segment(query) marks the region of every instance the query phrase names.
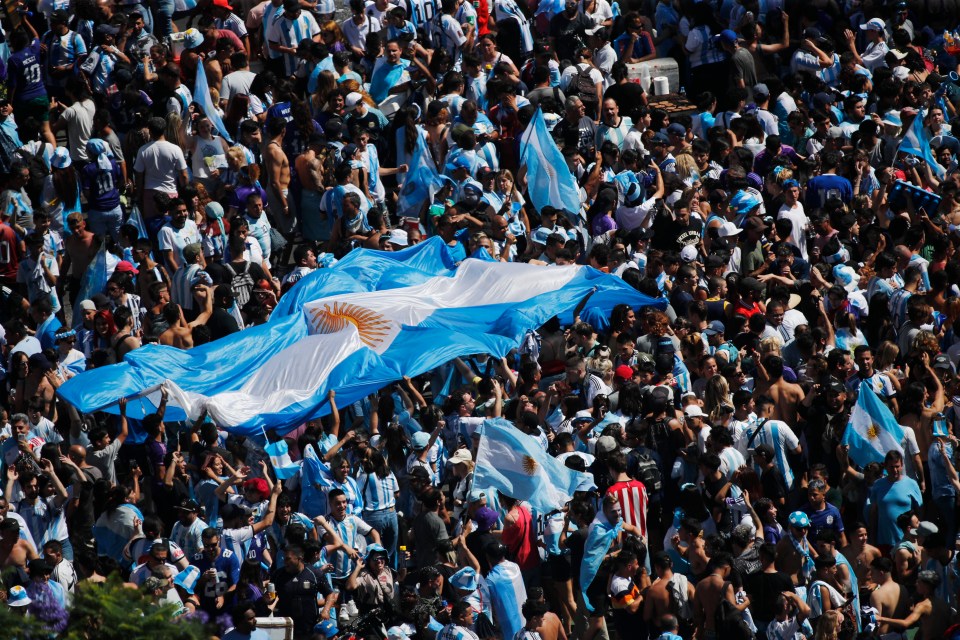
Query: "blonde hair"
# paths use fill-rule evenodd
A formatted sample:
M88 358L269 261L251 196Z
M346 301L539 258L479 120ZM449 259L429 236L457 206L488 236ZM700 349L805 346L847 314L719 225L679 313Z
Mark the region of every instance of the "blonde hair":
M694 174L699 175L699 169L691 153L681 153L675 157L676 162L675 164L677 176L685 181L692 178Z
M722 374L716 374L707 381L704 392L704 403L706 411L711 422L718 422L721 417L721 407L724 405L730 406L730 393L729 384Z
M877 370L882 371L894 365L899 355L900 350L897 344L888 340L881 343L875 351L875 359L876 357L875 367Z
M819 618L814 638L814 640L837 640L839 630L841 623L842 615L839 610L830 610L823 613L823 615Z

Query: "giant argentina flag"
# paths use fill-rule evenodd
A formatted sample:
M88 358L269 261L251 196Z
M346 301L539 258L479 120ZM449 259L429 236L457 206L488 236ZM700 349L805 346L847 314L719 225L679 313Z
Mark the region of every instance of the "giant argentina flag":
M849 446L849 457L861 467L872 462L882 463L887 452L893 450L903 453L901 444L905 433L893 415L868 384L862 382L856 404L852 410L841 444Z
M505 495L524 499L537 513L546 514L562 507L571 500L577 487L589 479L587 475L569 469L561 462L547 453L536 439L522 432L509 422L501 418L486 420L478 431L481 436L477 453L474 486L497 489Z
M305 277L289 293L296 306L280 304L269 322L187 351L151 344L127 354L125 362L82 373L60 387L59 395L83 412L113 410L120 397L132 398L127 407L128 416L137 419L156 410L162 385L169 392L168 420L196 419L204 410L219 425L242 435L259 435L263 429L274 429L281 435L310 419L330 412L326 394L333 388L345 406L406 375L417 376L464 354L487 353L498 357L506 355L529 329L535 329L555 315L567 315L592 293L610 301L618 299L638 307L647 304L663 306L664 302L643 296L618 279L587 267L553 267L465 260L457 270L431 276L382 252L371 251ZM404 256L412 262L443 242L438 240ZM377 268L385 270L365 281L350 274L360 268L368 274Z
M904 135L904 137L899 146L898 151L906 153L922 159L928 164L931 169L939 178L943 178L945 174L945 170L935 159L930 143L930 138L925 130L923 126L923 112L916 114L910 127Z
M577 218L581 208L580 192L576 180L570 171L563 156L546 127L542 111L538 109L521 138L521 162L526 165L526 174L529 196L537 211L548 205L562 210L570 217Z

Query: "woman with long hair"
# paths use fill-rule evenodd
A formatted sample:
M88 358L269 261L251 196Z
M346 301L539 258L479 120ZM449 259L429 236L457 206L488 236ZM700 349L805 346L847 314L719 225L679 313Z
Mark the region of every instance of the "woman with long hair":
M112 311L104 309L96 312L93 323L94 325L94 349L106 349L110 348L113 337L117 331Z
M330 114L325 113L330 97L337 89L337 79L335 74L329 70L322 70L317 77L316 89L310 97L310 105L315 118L322 123L322 122L330 117Z
M704 408L708 416L709 420L712 424L723 424L725 421L724 415L725 411L724 407L732 408L732 400L730 394L729 384L723 375L717 374L707 380L704 390Z
M521 234L513 233L518 236L531 229L529 220L525 206L525 200L516 186L516 182L513 173L508 169L503 169L497 174L495 194L508 205L501 213L511 225L519 222Z
M332 19L320 27L321 42L327 47L328 52L332 55L333 53L350 50L349 44L346 39L338 23Z
M423 126L419 123L422 112L418 105L411 105L401 110L395 120L397 124L395 136L396 165L410 165L419 140L427 141L427 133ZM402 184L406 172L397 174L397 181Z
M45 181L42 198L44 207L48 211L51 221L55 220L59 222L57 226L65 228L67 215L81 211L80 186L78 178L67 147L56 147L50 161L51 169L51 180Z
M245 94L235 94L230 99L222 121L227 133L235 140L239 140L240 136L240 126L242 122L248 118L251 106L251 101L249 96Z
M397 512L397 499L400 489L399 484L386 459L380 451L374 449L369 457L363 461L361 470L357 477L357 484L360 488L364 504L362 519L380 534L381 543L387 551L389 562L393 568L397 569L397 543L399 532Z

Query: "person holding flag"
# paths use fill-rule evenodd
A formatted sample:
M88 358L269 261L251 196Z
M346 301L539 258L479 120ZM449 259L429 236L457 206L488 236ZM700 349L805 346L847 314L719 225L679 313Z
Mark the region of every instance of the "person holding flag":
M589 613L588 626L588 633L591 637L603 628L607 605L606 593L612 567L611 559L624 544L626 534L631 534L641 541L646 542L637 528L623 520L623 510L618 497L615 493L609 493L603 498L601 510L589 526L584 548L584 553L579 575L580 588L584 604Z

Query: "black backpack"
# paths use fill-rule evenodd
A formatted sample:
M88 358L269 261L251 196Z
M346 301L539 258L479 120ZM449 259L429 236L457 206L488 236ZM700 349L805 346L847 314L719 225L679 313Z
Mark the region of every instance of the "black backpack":
M590 71L594 68L585 63L576 64L577 74L572 80L569 86L571 89L575 89L575 93L580 97L581 101L596 104L599 100L596 90L596 86L591 76Z
M656 461L653 457L646 453L634 451L635 473L635 478L639 481L643 483L649 495L657 494L662 490L662 473Z
M227 263L224 265L229 272L231 276L230 286L237 303L240 308L244 307L250 299L255 284L252 276L249 272L250 268L250 262L245 262L241 272L237 272L231 263Z

